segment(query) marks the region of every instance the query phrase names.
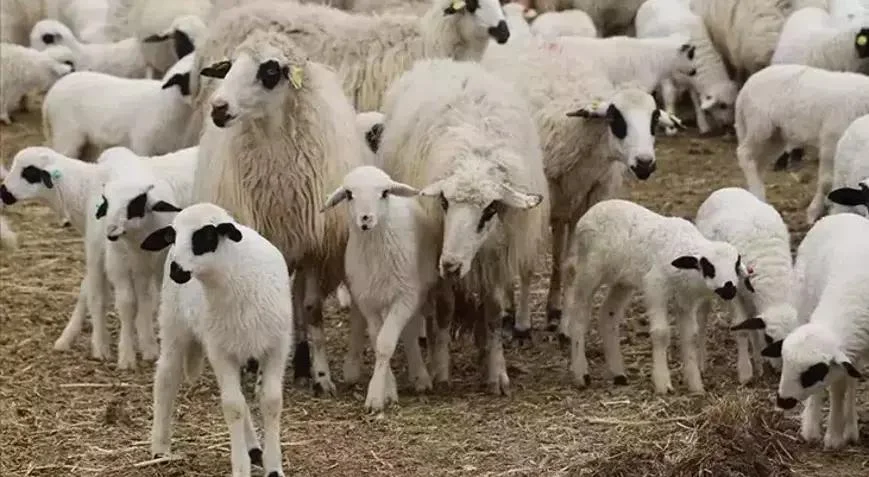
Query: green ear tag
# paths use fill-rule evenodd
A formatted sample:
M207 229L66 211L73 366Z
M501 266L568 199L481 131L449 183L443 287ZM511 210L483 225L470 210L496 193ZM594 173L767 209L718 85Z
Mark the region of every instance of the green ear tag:
M50 175L52 179L56 180L60 179L62 175L60 171L57 169L55 169L51 171Z

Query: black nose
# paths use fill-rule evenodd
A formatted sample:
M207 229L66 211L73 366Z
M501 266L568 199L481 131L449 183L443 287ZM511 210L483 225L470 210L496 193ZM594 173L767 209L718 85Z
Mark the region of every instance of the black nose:
M47 33L42 35L42 41L46 44L53 44L55 39L53 35Z
M368 230L369 226L366 224L362 224L361 227L362 230Z
M172 261L170 265L170 278L175 282L179 284L183 284L188 282L191 278L191 273L182 269L176 262Z
M2 200L3 204L7 205L11 205L17 202L17 198L9 192L4 183L0 187L0 200Z
M777 395L776 401L776 405L780 408L786 410L793 409L797 405L798 401L793 398L782 398L781 396Z
M370 220L371 216L369 215L362 215L361 219L366 222Z
M727 300L731 300L736 296L737 290L735 286L734 286L732 282L728 281L724 286L715 290L715 293L719 295L722 299Z
M108 240L113 242L117 241L120 236L121 235L108 235L107 238Z
M495 39L498 44L504 44L508 41L510 34L506 21L502 20L494 27L490 27L488 30L490 36Z
M444 262L443 266L444 272L445 270L447 276L452 277L457 277L461 269L461 263L453 262Z
M225 127L227 123L233 117L228 114L228 104L220 104L222 105L212 106L211 116L213 121L216 126L221 128Z
M637 157L635 163L631 168L631 169L635 176L640 180L645 180L649 178L656 169L656 163L654 159L645 157Z
M697 70L695 69L693 69L688 72L688 76L695 76L697 74Z

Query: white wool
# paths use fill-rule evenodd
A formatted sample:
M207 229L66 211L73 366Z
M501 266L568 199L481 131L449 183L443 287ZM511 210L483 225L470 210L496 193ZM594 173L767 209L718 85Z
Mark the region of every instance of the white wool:
M148 40L155 36L165 38L177 29L176 20L181 17L195 17L199 19L198 25L203 25L212 7L210 0L136 0L127 13L127 22L130 34L141 42L141 50L147 64L154 74L162 74L167 70L179 59L173 49L173 42L165 41L152 42ZM191 41L196 42L190 32L185 32ZM199 27L195 27L198 33Z
M851 212L859 214L869 218L869 157L866 153L869 148L869 115L864 115L851 123L842 135L837 145L831 191L826 198L832 203L830 213Z
M861 21L846 22L833 18L827 11L818 8L803 8L791 14L784 26L771 64L801 64L836 71L869 71L869 17ZM862 41L863 45L858 44Z
M594 23L587 13L581 10L566 10L558 12L545 12L539 15L534 18L530 28L535 35L547 40L553 40L558 37L564 36L597 37L598 33Z
M0 41L26 45L30 31L37 22L46 18L60 21L70 26L77 36L85 41L94 42L107 41L106 33L106 12L108 8L107 0L4 0L0 5Z
M50 88L57 80L73 71L74 58L71 51L67 48L58 46L41 52L31 48L9 43L0 43L0 122L11 124L11 114L19 109L26 100L26 96L30 91L44 92Z
M836 18L848 21L859 20L869 15L869 1L865 0L829 0L828 10L833 17Z
M645 0L571 0L566 2L573 8L586 12L593 20L599 33L603 37L618 35L634 35L633 21L639 8Z
M11 250L16 249L18 245L17 235L9 224L6 217L2 215L2 211L4 204L0 201L0 249ZM0 163L0 181L4 180L8 174L8 170Z
M692 223L681 218L662 216L634 203L617 199L601 201L590 208L576 224L574 238L569 244L564 267L567 284L565 288L565 313L571 323L568 328L571 341L571 370L574 382L579 386L588 386L590 380L585 351L585 338L592 309L592 299L599 286L609 285L610 289L602 307L599 326L607 365L615 384L624 386L627 382L619 344L618 328L634 290L642 291L649 320L653 351L652 379L657 393L664 394L673 390L667 362L667 350L670 339L668 305L672 300L677 310L675 318L680 330L683 379L691 393L700 393L704 390L700 372L695 311L700 303L710 298L713 292L726 300L732 300L737 294L737 286L746 276L745 265L739 263L739 254L735 247L725 242L707 240Z

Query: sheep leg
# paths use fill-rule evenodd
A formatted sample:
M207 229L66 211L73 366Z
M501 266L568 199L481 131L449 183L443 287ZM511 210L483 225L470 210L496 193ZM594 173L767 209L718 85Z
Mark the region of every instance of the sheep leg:
M292 298L294 325L295 332L293 337L296 341L293 357L294 380L306 380L312 378L311 369L311 358L308 337L304 304L305 290L305 279L303 273L299 270L297 270L292 281Z
M365 318L354 303L350 301L350 310L349 315L350 321L349 334L348 338L349 344L343 366L343 379L345 384L354 384L359 381L361 374L361 365L363 358L365 344L366 324Z
M263 465L263 451L260 445L253 420L252 413L249 407L245 404L243 420L244 419L245 440L247 448L247 451L251 464L262 467ZM242 383L244 379L243 372L239 374ZM261 392L260 397L262 403L263 396ZM261 408L261 412L265 412Z
M454 313L454 294L449 284L441 282L432 293L435 306L435 313L437 328L434 337L431 359L434 380L435 384L447 385L449 381L450 361L449 347L450 343L450 328Z
M155 280L150 277L142 276L135 276L133 282L138 303L135 322L138 341L138 347L142 354L142 359L150 361L156 359L159 352L159 347L155 338L154 323L154 319L158 305L159 289L156 285Z
M70 349L73 341L80 333L83 326L86 314L86 305L88 292L87 289L87 281L83 279L79 292L74 310L66 326L61 335L54 343L54 349L60 351L65 351Z
M627 380L624 367L623 357L620 349L619 328L633 292L630 287L615 284L610 287L609 293L601 308L598 325L604 351L605 359L609 369L614 385L620 386L627 385Z
M487 377L486 381L489 392L495 395L510 395L509 382L503 350L501 327L502 316L505 311L499 298L504 292L504 283L494 285L495 289L484 296L484 311L487 358Z
M433 386L431 377L428 372L423 358L419 341L419 332L424 317L418 313L405 326L402 332L401 336L408 365L408 372L409 378L416 392L423 392L431 390Z
M745 385L753 378L753 368L749 346L750 335L754 331L736 331L735 336L738 356L737 363L738 379L740 384ZM731 325L735 325L744 322L747 318L746 312L744 308L737 298L730 303L732 317Z
M811 442L820 441L822 437L821 425L823 408L823 393L817 393L808 397L804 404L804 408L801 415L801 435L806 442Z
M698 362L697 339L698 334L696 312L699 303L683 303L682 306L683 313L679 320L680 336L680 347L682 363L683 379L688 386L689 392L696 394L700 394L704 393L704 388Z
M847 377L841 377L829 384L829 410L826 433L824 437L824 448L830 450L837 450L842 448L846 444L845 433L845 402L847 391Z
M569 226L566 221L554 220L551 222L552 234L552 263L549 287L547 301L547 330L554 332L560 330L560 325L562 313L562 283L561 274L562 262L565 252L567 234Z
M816 192L807 210L807 222L811 225L824 214L826 194L832 189L834 160L835 152L835 142L831 140L825 140L822 144L819 151L819 168Z
M694 108L697 125L701 134L708 134L712 129L707 116L706 112L701 109L701 99L699 93L692 88L688 90ZM675 110L672 111L668 110L671 114L675 114Z
M845 378L847 388L846 388L844 408L844 438L846 443L858 444L859 440L859 430L858 415L856 409L856 392L857 388L856 383L853 379Z
M269 353L262 361L262 386L260 398L260 408L263 420L263 464L264 474L269 477L283 477L280 438L280 419L283 402L282 393L285 365L289 351L289 342L287 338L276 350Z
M375 351L375 362L374 371L369 386L365 404L366 410L370 412L380 412L388 403L397 401L397 394L394 377L390 380L391 368L390 362L396 348L398 339L414 316L414 312L417 307L405 302L397 302L390 308L376 336ZM416 341L416 333L411 330L413 337L411 341Z
M531 320L530 301L531 283L535 269L530 265L524 265L520 273L518 312L513 332L513 338L520 341L528 340L530 343L532 324Z
M565 263L564 268L565 278L567 283L564 291L565 318L561 326L567 329L570 340L570 368L574 384L581 388L591 385L585 348L585 340L592 306L591 299L599 284L599 275L594 273L578 274L577 263L570 257Z
M667 358L671 335L668 321L667 308L667 297L670 293L663 284L663 280L655 280L647 279L644 289L644 301L649 318L653 352L652 353L653 368L652 375L656 393L661 394L673 393L673 388Z
M115 292L115 305L120 322L120 334L118 342L118 369L132 369L136 367L136 353L134 345L135 341L134 321L136 305L136 298L132 281L129 277L123 277L121 281L116 281Z
M232 360L221 351L209 345L206 350L219 384L223 414L230 433L232 477L250 477L250 470L251 464L247 446L246 432L245 413L249 412L242 391L239 369L240 364Z
M700 369L701 372L705 372L708 366L707 341L707 328L708 320L711 309L711 302L706 300L699 305L697 312L698 336L698 357Z
M151 433L151 453L154 458L169 455L171 446L172 422L175 401L181 384L185 355L187 348L193 341L187 332L165 329L162 330L163 344L156 366L153 389L153 417Z
M665 109L669 113L675 115L676 103L678 96L677 89L671 78L664 78L660 84L660 89ZM665 127L665 134L668 136L673 136L677 133L677 129L672 126Z
M314 383L314 391L318 394L336 395L336 388L331 379L327 354L325 334L323 330L323 297L319 285L319 278L313 270L306 269L305 298L304 305L311 345L312 359L312 371Z
M106 323L106 300L110 295L111 289L104 267L105 263L103 259L102 250L97 257L89 250L87 254L85 283L87 283L87 306L91 319L92 333L91 340L92 356L97 359L108 359L110 355L110 337ZM89 244L88 248L93 248Z
M765 191L765 187L759 174L755 151L753 147L748 142L741 142L737 148L737 157L738 163L745 177L749 191L761 200L766 202Z

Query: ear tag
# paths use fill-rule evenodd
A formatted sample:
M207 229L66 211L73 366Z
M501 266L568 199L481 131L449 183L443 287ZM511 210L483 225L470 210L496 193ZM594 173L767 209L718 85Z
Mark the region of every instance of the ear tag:
M869 44L869 38L865 35L859 35L856 40L856 44L859 46L863 46L867 45L868 42Z
M457 11L462 9L466 7L466 2L463 0L454 0L451 6L452 9Z
M747 271L748 275L752 275L754 274L754 270L752 266L748 266L747 269Z
M303 84L303 68L298 66L291 66L290 80L292 84L295 89L300 89Z
M62 174L58 169L55 169L51 171L50 176L53 180L57 180L61 178Z

